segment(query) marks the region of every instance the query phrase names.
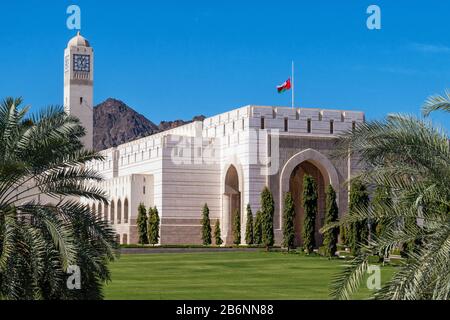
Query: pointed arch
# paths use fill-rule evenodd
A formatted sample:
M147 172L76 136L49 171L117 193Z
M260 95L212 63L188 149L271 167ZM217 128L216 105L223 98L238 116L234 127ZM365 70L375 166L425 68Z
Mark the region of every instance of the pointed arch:
M117 224L121 224L122 222L122 202L120 198L117 202Z
M332 162L324 155L316 150L312 149L307 149L300 152L291 157L286 163L281 172L280 177L280 189L279 200L280 198L279 212L282 213L284 209L284 203L282 200L287 192L289 192L290 187L289 185L291 176L295 169L301 164L305 162L310 162L319 169L325 181L325 184L331 184L336 193L337 203L339 207L339 194L340 186L338 173ZM282 214L279 213L280 225L282 225Z
M129 222L129 203L127 198L126 197L124 201L123 216L123 223L128 224Z

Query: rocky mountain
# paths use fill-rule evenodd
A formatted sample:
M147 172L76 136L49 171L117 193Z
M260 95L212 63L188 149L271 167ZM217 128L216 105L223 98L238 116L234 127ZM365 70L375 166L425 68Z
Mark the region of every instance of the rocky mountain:
M206 118L203 116L197 116L189 121L180 120L170 121L163 121L157 125L132 109L123 102L116 99L110 98L94 107L94 150L102 150L144 137L180 126L195 121L201 121Z

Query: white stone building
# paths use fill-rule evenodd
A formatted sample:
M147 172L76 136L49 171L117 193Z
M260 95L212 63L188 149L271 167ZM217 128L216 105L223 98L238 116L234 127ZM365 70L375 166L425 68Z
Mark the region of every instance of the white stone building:
M347 211L348 196L347 187L343 184L357 168L352 159L336 160L330 158L337 135L364 121L364 113L352 111L275 107L250 105L170 130L127 143L102 151L106 161L92 163L91 167L102 173L105 179L100 185L109 195L110 204L89 203L97 214L108 220L116 229L121 243L137 243L136 217L139 203L158 208L161 219L161 244L201 244L201 227L200 222L203 204L208 203L212 226L218 218L221 224L222 236L226 244L232 243L231 218L237 208L241 214L242 235L246 234L246 205L250 204L254 215L260 208L260 193L267 185L273 194L275 203L274 230L277 245L281 243L282 229L283 198L286 192L293 192L296 206L296 243L301 244L300 232L303 212L301 206L302 180L305 173L311 174L317 181L319 192L319 210L317 220L317 231L324 223L324 189L330 183L337 192L340 215ZM92 147L93 65L93 51L89 44L80 34L69 42L65 55L65 104L67 112L80 118L88 133L84 142L86 147ZM317 232L317 242L321 244L321 235Z

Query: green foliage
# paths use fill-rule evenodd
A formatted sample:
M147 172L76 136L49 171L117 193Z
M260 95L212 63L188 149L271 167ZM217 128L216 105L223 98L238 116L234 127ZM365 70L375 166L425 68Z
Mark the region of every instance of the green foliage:
M312 176L305 174L303 180L303 197L304 219L302 234L303 238L303 246L306 253L312 253L314 249L315 245L315 220L317 215L318 205L318 199L317 186L315 181Z
M233 237L233 243L236 245L240 245L241 243L241 216L239 210L240 209L236 209L233 214L233 223L232 227Z
M274 243L273 219L274 213L274 202L273 197L267 185L263 190L261 194L261 221L262 239L262 243L268 250Z
M295 214L294 201L291 193L289 191L285 196L284 201L283 224L283 246L289 250L289 249L294 247L295 233L294 224Z
M368 223L368 219L355 221L348 228L349 232L348 237L349 241L349 245L353 254L357 254L359 252L360 246L368 243L369 231ZM351 184L350 194L349 211L350 216L354 215L358 210L367 210L369 203L369 195L366 188L360 180L354 179Z
M259 209L256 214L256 216L254 224L254 244L257 245L261 245L262 243L262 213Z
M90 182L102 181L101 175L88 167L89 162L105 160L99 153L84 149L80 140L86 133L78 119L68 116L60 106L43 109L28 118L28 108L21 108L21 99L7 98L0 105L0 300L71 299L87 300L103 298L103 284L111 278L107 262L115 259L117 246L114 230L105 222L93 214L88 207L75 200L81 197L103 204L107 203L106 194ZM70 265L79 266L81 274L81 290L70 290L67 286L67 272ZM63 197L67 201L60 201Z
M339 228L339 233L342 244L343 245L346 247L349 246L348 232L349 234L348 227L345 225L340 225Z
M150 208L149 210L148 229L148 238L149 242L151 245L155 245L159 243L160 234L159 236L160 228L160 219L158 210L156 206L154 208Z
M250 204L248 204L247 207L247 213L246 232L246 243L247 245L251 245L254 243L254 239L253 220L253 215Z
M415 244L403 254L408 258L398 265L394 277L373 295L377 299L400 300L448 300L450 296L448 285L450 277L450 257L449 253L450 223L448 208L450 201L450 146L448 140L448 134L441 129L433 127L431 122L411 116L393 114L380 121L360 123L356 129L341 136L337 144L337 151L333 156L348 159L349 155L362 162L365 169L355 179L361 180L365 185L382 186L390 191L391 201L382 201L383 205L380 209L376 203L368 208L364 206L353 206L352 213L343 217L340 222L343 226L369 220L379 222L383 219L383 227L370 243L362 246L355 258L335 280L332 285L332 297L340 299L348 299L359 288L367 273L370 257L377 253L388 254L402 244L407 247ZM424 114L437 110L450 111L450 98L440 96L429 99L423 109Z
M389 226L387 225L390 219L386 218L388 214L387 210L392 206L391 190L387 187L381 185L376 188L372 203L373 210L376 211L379 218L373 221L374 225L374 231L377 237L381 236Z
M221 237L220 220L216 220L214 231L215 244L218 246L222 245L223 243L223 241Z
M207 204L205 202L202 213L202 237L203 245L211 245L211 225L209 215L209 209Z
M144 204L142 203L141 203L138 208L137 226L139 238L139 244L148 244L147 225L148 222L147 211Z
M325 224L329 225L337 222L339 218L339 214L336 199L336 193L331 185L328 185L326 192L326 201ZM339 231L339 227L335 227L327 230L323 235L324 239L323 243L324 251L325 255L329 257L334 257L336 253L337 249L338 235Z

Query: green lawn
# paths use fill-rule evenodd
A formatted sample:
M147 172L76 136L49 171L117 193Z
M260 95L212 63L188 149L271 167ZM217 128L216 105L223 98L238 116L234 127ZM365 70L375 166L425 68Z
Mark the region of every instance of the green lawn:
M122 255L118 261L111 264L112 280L105 288L105 299L260 299L329 299L329 284L332 277L341 268L344 261L338 260L330 261L324 258L274 252L212 252L210 253L193 253L179 254L175 253L135 255ZM391 277L394 271L393 267L384 267L382 271L382 282ZM367 298L370 294L369 290L364 288L354 298L359 299Z

